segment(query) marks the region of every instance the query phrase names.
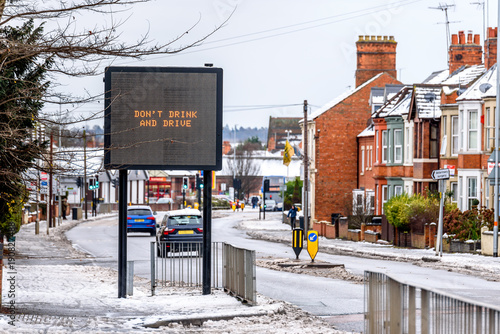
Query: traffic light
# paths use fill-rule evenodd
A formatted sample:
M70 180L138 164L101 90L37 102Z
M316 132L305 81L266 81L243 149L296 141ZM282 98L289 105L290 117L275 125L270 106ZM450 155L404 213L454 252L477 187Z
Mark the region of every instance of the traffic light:
M200 174L196 174L196 188L202 190L203 190L204 185L203 183L203 179L198 175Z
M264 192L269 192L269 179L265 179L264 182Z
M186 190L188 189L188 185L189 179L188 177L183 177L183 189Z
M76 184L78 188L82 187L82 179L81 177L77 177L76 180Z

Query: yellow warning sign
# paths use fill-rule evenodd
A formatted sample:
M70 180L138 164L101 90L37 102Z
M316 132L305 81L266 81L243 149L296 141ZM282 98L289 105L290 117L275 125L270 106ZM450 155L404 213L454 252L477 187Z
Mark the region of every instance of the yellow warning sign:
M313 230L308 231L307 240L307 250L311 258L312 262L314 262L314 259L318 251L318 232Z

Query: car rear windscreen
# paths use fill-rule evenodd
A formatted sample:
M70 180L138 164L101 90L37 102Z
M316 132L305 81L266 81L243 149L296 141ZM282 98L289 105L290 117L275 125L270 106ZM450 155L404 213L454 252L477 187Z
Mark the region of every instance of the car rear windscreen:
M140 216L147 215L152 215L151 211L147 209L131 209L127 211L128 213L128 215L142 215Z
M169 219L168 224L171 225L195 225L202 224L201 217L197 216L170 216Z

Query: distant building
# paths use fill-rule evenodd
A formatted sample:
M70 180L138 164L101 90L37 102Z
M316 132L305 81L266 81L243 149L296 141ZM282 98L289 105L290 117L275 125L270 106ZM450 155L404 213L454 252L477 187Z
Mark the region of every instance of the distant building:
M302 132L299 123L301 119L300 117L270 117L269 122L267 144L267 151L272 152L283 151L287 138L288 138L290 143L295 150L301 145L302 137Z

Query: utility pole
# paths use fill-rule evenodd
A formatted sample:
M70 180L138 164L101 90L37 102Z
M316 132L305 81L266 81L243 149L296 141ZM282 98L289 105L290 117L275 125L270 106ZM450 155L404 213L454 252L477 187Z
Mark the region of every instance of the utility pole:
M494 215L493 238L493 257L498 257L498 236L499 198L499 183L498 166L499 162L500 126L500 87L497 82L496 99L495 118L495 148L493 153L495 153L495 166L493 170L495 171L494 180L495 178L494 193ZM500 57L500 53L497 53L497 81L500 76L500 69L499 65ZM500 14L500 6L498 6L498 14ZM498 16L498 23L500 23L500 16Z
M83 182L84 200L84 205L85 219L88 219L87 210L87 183L86 164L86 159L87 161L86 152L86 131L84 127L83 131L84 149L84 178Z
M304 100L304 108L303 106L304 112L304 159L303 163L304 169L304 183L303 187L304 191L304 198L303 200L304 206L303 210L304 214L304 237L307 238L309 228L309 224L308 215L309 215L308 208L308 182L309 184L308 169L309 165L308 158L308 123L307 125L308 119L307 115L308 109L308 104L307 100Z
M49 228L52 227L53 211L52 205L53 199L53 168L52 170L53 162L53 135L51 132L50 141L49 163L49 192L47 210L48 215L47 228L47 235L49 235Z

